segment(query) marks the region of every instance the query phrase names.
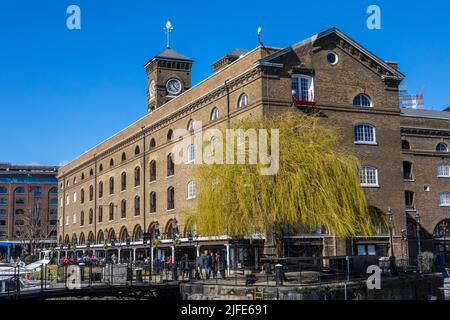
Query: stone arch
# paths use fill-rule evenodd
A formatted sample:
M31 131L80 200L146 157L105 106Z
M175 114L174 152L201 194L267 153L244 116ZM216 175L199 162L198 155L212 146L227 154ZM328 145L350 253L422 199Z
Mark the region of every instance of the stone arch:
M85 238L85 236L83 232L82 232L79 237L79 243L80 245L84 245L86 243Z
M88 239L87 240L89 244L94 244L95 240L95 239L94 235L92 231L90 231L88 235Z
M137 241L141 240L143 235L142 233L142 229L140 225L139 224L135 226L133 230L133 234L132 239L133 241Z
M108 235L107 240L109 243L116 239L116 234L114 229L112 228L108 231Z
M124 226L123 226L120 231L119 234L119 242L122 243L126 242L126 241L129 236L129 234L127 228Z
M66 234L64 241L65 244L69 244L70 243L70 239L68 234Z
M97 238L97 243L99 243L100 244L105 242L105 238L104 233L101 229L98 233Z

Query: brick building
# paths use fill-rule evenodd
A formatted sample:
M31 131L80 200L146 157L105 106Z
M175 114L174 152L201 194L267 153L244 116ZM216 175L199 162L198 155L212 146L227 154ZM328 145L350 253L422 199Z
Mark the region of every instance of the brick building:
M7 163L0 163L0 241L15 242L22 243L26 240L30 240L32 232L36 234L34 238L37 242L41 242L48 246L53 243L56 243L57 215L58 202L57 193L57 167L26 165L14 165ZM34 217L33 222L31 217Z
M446 238L433 236L436 226L450 216L447 193L450 189L446 149L450 119L447 112L415 110L403 110L399 108L398 87L404 77L394 62L383 61L336 28L332 28L284 49L260 46L250 51L235 49L213 63L213 75L191 87L190 72L194 61L168 48L153 58L145 65L148 81L147 108L148 114L120 132L96 146L62 168L58 175L60 205L58 231L58 240L66 254L68 243L76 243L79 251L89 246L101 255L105 254L102 248L105 242L122 257L135 258L144 255L143 233L154 235L157 229L163 238L157 253L174 254L173 234L180 233L182 248L195 252L195 248L213 246L226 250L227 259L256 260L262 252L261 248L236 247L226 236L220 235L213 239L189 237L185 225L186 212L195 206L195 184L190 164L173 165L169 156L174 145L173 132L177 128L192 129L192 121L202 121L203 128L223 128L244 117L258 117L295 108L300 112L313 110L322 114L321 121L331 124L341 133L341 143L361 161L360 179L372 211L381 214L392 212L394 253L399 258L414 260L417 242L414 226L418 210L424 248L434 251L434 244ZM375 236L339 239L323 230L287 237L286 250L291 255L388 255L390 237L385 229Z

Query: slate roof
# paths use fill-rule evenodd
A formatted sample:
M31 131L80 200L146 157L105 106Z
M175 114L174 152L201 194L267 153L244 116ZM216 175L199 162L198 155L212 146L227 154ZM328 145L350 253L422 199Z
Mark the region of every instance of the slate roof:
M450 120L450 112L448 111L429 110L419 109L405 108L401 108L401 115L403 116L416 117L428 118L439 119Z

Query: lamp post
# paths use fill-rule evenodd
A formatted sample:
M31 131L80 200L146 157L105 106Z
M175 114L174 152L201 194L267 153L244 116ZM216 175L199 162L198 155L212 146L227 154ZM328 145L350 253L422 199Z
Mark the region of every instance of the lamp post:
M394 256L393 245L393 214L390 207L389 206L387 214L388 218L389 231L390 247L390 257L392 257Z
M393 229L394 227L393 214L390 207L389 207L387 212L389 228L390 244L390 255L389 257L390 271L392 275L397 275L397 269L395 257L393 247Z
M403 269L405 272L406 264L405 253L404 251L403 242L407 243L406 242L408 239L407 235L407 231L406 229L402 229L401 232L401 245L402 263Z
M448 230L448 224L446 220L444 220L441 224L440 237L443 237L444 239L444 265L448 264L447 263L447 255L446 238Z
M420 227L420 220L421 218L419 212L417 212L415 217L417 224L416 229L416 233L418 241L418 254L417 258L419 273L421 273L422 272L421 267L421 262L420 264L421 256L421 246Z

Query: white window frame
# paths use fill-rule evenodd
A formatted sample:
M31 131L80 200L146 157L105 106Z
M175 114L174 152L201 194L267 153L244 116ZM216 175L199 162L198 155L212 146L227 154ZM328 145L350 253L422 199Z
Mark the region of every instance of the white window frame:
M360 184L363 187L379 187L379 183L378 170L377 168L369 165L364 165L366 166L362 166L359 170L359 175L358 173ZM369 183L367 178L367 174L366 170L368 170L369 169L373 169L375 174L374 179L375 177L375 181L371 183ZM361 173L363 172L364 171L365 178L364 180L366 181L362 181Z
M211 121L215 121L218 120L218 119L220 115L220 110L216 107L214 107L211 112L211 116L210 119Z
M358 123L354 125L354 143L359 145L363 144L364 145L376 145L377 143L376 134L376 130L375 126L372 125L367 123ZM368 133L367 129L368 127L372 129L372 131L373 141L367 140L357 140L356 129L356 128L360 126L364 127L363 128L362 136L364 139Z
M450 178L450 164L443 163L438 166L438 172L437 177L440 178Z
M358 94L353 98L352 105L356 107L365 108L372 108L373 106L373 102L371 98L366 94L362 93ZM354 100L358 97L364 97L369 101L370 105L367 106L367 105L354 104Z
M194 144L190 144L187 149L187 163L190 163L195 162L196 158L196 149Z
M450 192L442 192L439 194L440 198L440 206L443 207L450 207Z
M239 109L247 107L249 104L249 99L247 94L246 93L242 93L239 97L238 103L238 107Z
M77 201L77 192L74 192L73 197L73 203L76 203Z
M76 213L74 213L72 217L72 224L76 224Z
M303 101L310 101L310 102L314 101L314 79L312 76L301 74L293 74L292 77L291 81L292 81L291 87L293 92L293 96ZM302 80L306 81L306 91L305 93L305 88L302 88Z
M187 185L187 200L196 198L196 182L194 181L189 181Z
M436 152L443 153L447 153L448 151L448 145L446 143L442 142L441 142L437 144L436 147ZM441 145L445 146L445 150L443 151L438 150L438 146Z
M69 205L70 203L70 197L68 194L66 197L66 205Z
M190 132L193 132L195 128L194 121L193 119L190 119L188 122L187 130Z

